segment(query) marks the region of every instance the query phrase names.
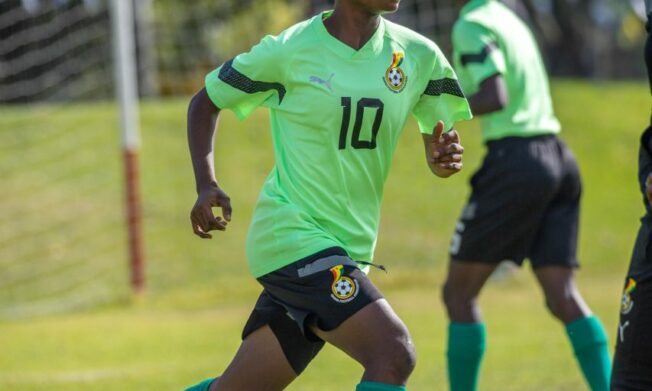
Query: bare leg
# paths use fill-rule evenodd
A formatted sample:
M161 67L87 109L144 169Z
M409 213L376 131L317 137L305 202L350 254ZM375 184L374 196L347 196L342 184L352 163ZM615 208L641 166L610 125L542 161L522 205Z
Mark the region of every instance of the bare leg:
M544 292L546 299L546 303L552 314L564 324L570 341L581 369L592 391L608 391L611 375L611 363L607 345L607 336L601 323L597 317L591 316L591 312L581 296L575 285L573 269L569 267L551 266L536 268L535 273Z
M574 271L571 267L555 266L545 266L533 270L545 295L546 304L551 313L558 319L565 324L590 315L591 311L583 299L575 284Z
M464 262L452 260L450 264L447 278L443 288L442 296L451 322L460 323L478 323L482 320L480 311L477 305L477 299L480 291L497 266L497 264L492 264L476 262Z
M416 360L416 353L409 333L405 325L393 310L385 299L380 299L368 305L345 321L337 329L330 331L323 331L313 326L313 332L321 338L339 348L361 364L365 370L362 380L395 385L404 385L414 368Z
M447 354L448 377L451 391L477 391L481 363L485 348L485 329L477 302L480 291L498 265L476 262L464 262L452 260L449 266L449 271L443 290L443 299L451 322L448 329Z
M273 391L282 390L290 384L297 376L288 362L276 337L269 326L265 326L252 333L244 340L232 361L219 379L211 385L210 391Z

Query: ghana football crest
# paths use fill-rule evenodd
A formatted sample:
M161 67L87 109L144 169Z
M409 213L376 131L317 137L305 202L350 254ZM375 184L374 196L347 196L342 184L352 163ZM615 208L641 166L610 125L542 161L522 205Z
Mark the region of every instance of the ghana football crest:
M330 271L333 277L333 281L331 287L331 298L336 301L342 303L346 303L354 299L358 293L358 284L356 279L353 279L347 276L342 276L343 265L338 265L330 269Z
M634 302L631 297L631 293L633 293L636 288L637 284L635 280L631 278L629 278L624 290L623 296L621 304L621 313L624 315L628 314L632 309L634 305Z
M394 52L392 57L392 61L391 65L387 69L383 79L387 87L393 92L398 93L402 91L405 87L407 83L407 76L404 72L401 66L405 57L403 52Z

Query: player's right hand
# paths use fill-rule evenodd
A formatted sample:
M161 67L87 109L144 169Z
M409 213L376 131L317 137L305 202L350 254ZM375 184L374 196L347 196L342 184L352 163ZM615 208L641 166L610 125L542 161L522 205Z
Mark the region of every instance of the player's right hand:
M232 210L229 196L215 183L210 186L200 189L197 200L192 209L190 215L191 222L194 233L201 238L206 239L211 239L212 235L208 232L215 230L224 231L229 221L231 220ZM212 207L221 207L223 216L214 216Z
M646 179L645 186L646 184L646 190L645 188L646 193L645 193L649 204L652 205L652 173L649 173Z

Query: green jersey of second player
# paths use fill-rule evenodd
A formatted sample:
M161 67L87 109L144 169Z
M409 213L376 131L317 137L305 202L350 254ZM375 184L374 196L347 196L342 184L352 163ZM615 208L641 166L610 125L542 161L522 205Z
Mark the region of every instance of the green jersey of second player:
M323 24L326 13L292 27L275 37L267 36L249 52L239 55L206 76L206 90L216 107L233 110L241 120L259 106L270 107L272 135L276 162L264 185L255 209L246 244L248 262L253 275L259 277L326 248L342 246L354 260L371 261L376 241L383 188L398 138L410 114L416 116L421 132L430 133L438 120L443 120L448 130L456 121L471 118L470 111L451 67L435 44L411 31L383 19L375 33L363 47L356 51L330 35Z
M535 40L527 26L510 10L499 1L491 0L472 0L463 7L453 30L454 65L464 91L469 96L478 91L480 83L496 74L501 74L507 85L509 102L505 110L481 116L484 142L511 136L526 137L560 132L560 125L554 114L549 89L548 77Z

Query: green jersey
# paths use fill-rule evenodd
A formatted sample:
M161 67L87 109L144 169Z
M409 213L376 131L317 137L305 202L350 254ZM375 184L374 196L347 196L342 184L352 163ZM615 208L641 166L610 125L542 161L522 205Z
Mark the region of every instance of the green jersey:
M509 136L525 137L546 134L560 133L560 125L554 114L549 89L548 78L536 42L527 26L510 10L499 1L489 0L472 0L463 7L453 29L454 64L465 94L471 95L478 91L480 83L493 75L500 74L504 79L508 88L509 99L507 107L501 111L481 116L484 142L499 139Z
M353 260L372 261L379 224L379 215L384 184L400 134L410 114L416 116L421 132L430 133L438 120L443 120L449 130L456 121L471 118L470 111L452 68L435 44L414 32L383 19L374 34L364 46L356 51L330 35L323 24L327 12L294 26L276 36L267 36L247 53L241 54L207 75L205 82L208 95L218 108L233 110L241 120L259 106L270 108L275 165L265 182L255 209L246 244L247 259L253 276L259 277L321 250L341 246Z

